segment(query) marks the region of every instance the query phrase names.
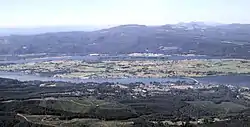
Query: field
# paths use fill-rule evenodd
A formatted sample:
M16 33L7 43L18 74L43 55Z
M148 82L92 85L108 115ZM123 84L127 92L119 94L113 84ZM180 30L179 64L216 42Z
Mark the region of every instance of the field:
M215 104L214 102L210 101L188 101L190 102L186 102L198 108L203 108L205 111L205 109L213 111L216 111L219 115L219 113L223 114L224 113L228 113L239 112L248 108L243 105L238 104L231 102L223 102L219 104Z
M217 75L240 74L250 74L250 60L236 59L221 59L223 60L215 59L209 60L180 60L176 61L170 60L152 60L130 61L109 61L93 62L89 62L74 60L56 61L33 63L18 64L10 65L6 65L0 66L0 71L22 72L30 74L38 74L48 76L66 78L80 78L84 79L93 78L117 78L138 77L136 78L159 77L184 76L191 77L198 77L212 75Z
M132 125L133 123L134 122L124 121L106 121L97 119L83 118L78 118L70 120L60 120L57 116L41 115L25 115L25 117L31 121L31 122L39 124L54 126L72 127L79 127L83 126L94 127L128 127Z
M26 106L31 108L36 106L41 108L32 109L25 112L24 110L22 114L17 114L24 119L32 123L39 124L54 126L63 126L67 127L80 126L84 126L82 125L93 127L111 127L109 126L115 127L126 126L132 123L128 121L116 121L118 120L105 121L105 116L104 112L112 115L116 118L120 118L118 117L123 115L115 114L109 111L115 111L127 114L123 111L128 108L121 104L108 102L103 100L98 100L92 97L88 98L77 98L72 97L68 98L47 99L36 101L28 100L20 103L20 106ZM3 105L13 105L15 104L7 103ZM22 110L22 108L18 109L15 110ZM59 113L62 116L58 116Z

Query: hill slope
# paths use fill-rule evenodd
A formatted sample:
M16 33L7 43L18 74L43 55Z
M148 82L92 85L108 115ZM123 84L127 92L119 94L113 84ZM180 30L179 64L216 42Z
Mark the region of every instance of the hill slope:
M136 52L146 52L170 54L184 54L189 53L216 56L238 57L245 58L250 58L250 25L244 24L234 24L214 26L209 26L204 24L192 23L172 25L155 26L133 25L124 25L106 29L90 32L67 32L49 33L34 35L21 36L16 35L0 37L0 54L18 54L41 53L74 54L88 54L92 53L109 54L124 54Z

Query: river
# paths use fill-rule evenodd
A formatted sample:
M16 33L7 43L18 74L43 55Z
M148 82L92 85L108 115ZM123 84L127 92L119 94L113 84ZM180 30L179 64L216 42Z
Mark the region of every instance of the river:
M106 79L80 79L64 78L60 78L48 77L36 75L25 74L17 72L0 72L0 77L3 78L15 79L21 81L36 81L34 80L43 81L57 81L68 82L77 83L96 82L100 83L103 82L116 82L128 84L128 83L141 82L145 83L156 82L164 83L169 82L183 81L190 82L190 83L195 81L191 78L179 77L157 78L126 78ZM238 86L245 86L250 87L250 76L248 75L228 75L226 76L211 76L199 77L193 78L196 80L201 83L212 84L228 84Z
M111 82L128 83L141 82L145 83L156 82L164 83L169 82L184 81L191 82L195 82L191 79L187 78L176 77L166 78L116 78L108 79L110 78L102 79L86 79L68 78L62 78L48 77L36 75L26 74L18 72L1 72L0 70L0 77L3 78L15 79L21 81L36 81L34 80L43 81L57 81L68 82L77 83L94 82L99 82L97 83L106 82Z

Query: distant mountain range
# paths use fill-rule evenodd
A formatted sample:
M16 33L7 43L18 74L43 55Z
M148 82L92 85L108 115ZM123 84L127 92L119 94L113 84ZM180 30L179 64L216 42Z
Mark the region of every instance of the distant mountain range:
M110 26L95 26L88 25L84 26L53 26L49 27L49 26L44 27L30 28L0 28L0 36L17 35L31 35L47 33L63 32L74 31L93 31L102 29L112 27Z
M228 57L245 58L250 58L250 25L246 24L209 24L198 22L193 22L189 23L180 23L174 25L170 24L159 26L149 26L133 24L123 25L105 29L85 31L75 30L72 32L63 32L46 33L34 35L13 35L0 37L0 54L19 54L42 53L71 54L89 54L93 53L106 54L124 54L137 52L146 53L179 54L193 54ZM46 31L50 32L54 31Z

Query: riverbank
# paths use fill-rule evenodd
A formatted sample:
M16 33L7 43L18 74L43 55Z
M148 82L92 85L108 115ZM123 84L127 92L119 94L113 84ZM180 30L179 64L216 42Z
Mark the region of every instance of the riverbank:
M228 84L236 86L245 86L250 87L250 75L233 75L215 76L195 77L194 78L184 77L178 77L158 78L123 78L103 79L80 79L64 78L60 78L48 77L36 75L27 74L15 72L0 72L0 77L3 78L13 79L21 81L47 81L56 81L63 82L80 83L95 82L97 83L110 82L126 84L138 82L142 82L143 83L148 84L151 82L158 82L163 84L169 82L185 81L187 82L194 83L198 82L204 84Z

